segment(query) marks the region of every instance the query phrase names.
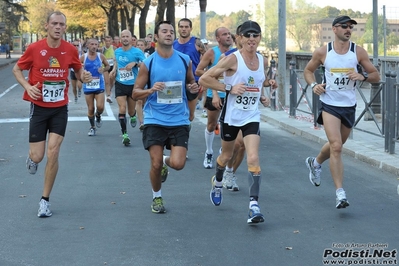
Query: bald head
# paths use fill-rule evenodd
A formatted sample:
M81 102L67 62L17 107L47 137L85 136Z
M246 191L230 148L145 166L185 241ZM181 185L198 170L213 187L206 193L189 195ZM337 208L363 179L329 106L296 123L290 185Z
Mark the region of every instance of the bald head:
M127 47L131 46L132 35L130 31L128 30L123 30L121 33L121 37L120 35L122 45L125 47Z

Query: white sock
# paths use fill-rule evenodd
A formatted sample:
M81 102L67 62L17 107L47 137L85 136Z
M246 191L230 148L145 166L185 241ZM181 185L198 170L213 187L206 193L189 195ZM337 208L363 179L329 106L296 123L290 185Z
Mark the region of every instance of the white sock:
M215 181L215 186L218 187L223 187L223 182Z
M343 188L339 188L336 190L336 194L340 193L341 192L345 192Z
M166 160L167 156L164 155L163 158L163 164L166 165L167 165Z
M214 132L209 132L206 127L205 130L205 137L206 149L206 153L209 154L213 154L213 149L212 149L214 137L214 134L215 136Z
M249 207L250 209L252 205L258 205L258 202L256 201L250 201L249 203Z
M160 190L156 192L154 190L153 193L153 199L157 197L162 197L161 194L161 190Z
M231 167L226 166L225 171L229 172L233 172L233 168L229 168Z
M318 163L316 157L313 162L314 167L321 167L321 164Z

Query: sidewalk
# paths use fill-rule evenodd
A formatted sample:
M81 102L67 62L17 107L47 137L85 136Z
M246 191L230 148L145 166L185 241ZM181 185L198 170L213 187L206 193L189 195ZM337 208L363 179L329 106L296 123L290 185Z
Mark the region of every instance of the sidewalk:
M365 162L373 166L393 174L399 176L399 145L396 145L396 154L389 154L384 151L385 141L383 137L376 136L372 134L354 129L352 134L343 147L343 153L350 156ZM289 115L289 111L273 111L269 108L264 108L260 107L263 120L271 124L281 128L291 133L315 142L322 144L328 141L323 128L317 129L314 128L311 115L300 112L296 112L296 118L290 117ZM378 132L377 127L373 121L365 121L361 120L356 127L365 130L372 132ZM360 115L364 108L364 103L358 94L358 102L356 114L356 118ZM364 89L366 98L369 100L368 89ZM315 156L318 154L309 154L309 156Z
M5 53L1 53L0 56L0 68L4 67L8 65L12 65L16 63L21 56L21 54L19 53L17 54L11 53L11 58L6 58L6 57Z

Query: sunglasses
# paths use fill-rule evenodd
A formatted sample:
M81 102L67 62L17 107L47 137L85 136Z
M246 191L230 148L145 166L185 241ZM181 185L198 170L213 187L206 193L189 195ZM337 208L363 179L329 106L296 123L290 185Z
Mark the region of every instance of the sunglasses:
M74 45L75 47L79 47L79 45Z
M247 33L240 34L243 36L247 38L254 37L252 38L256 38L260 36L260 33L251 33L247 32Z
M347 29L349 27L351 29L355 28L354 27L354 25L342 24L334 26L337 27L341 27L343 29Z

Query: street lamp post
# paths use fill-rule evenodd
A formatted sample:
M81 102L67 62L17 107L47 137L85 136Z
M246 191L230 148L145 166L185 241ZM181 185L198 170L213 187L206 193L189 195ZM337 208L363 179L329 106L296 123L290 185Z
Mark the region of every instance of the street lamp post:
M187 1L189 0L185 0L185 5L184 3L185 11L185 18L187 18Z
M32 37L33 37L32 34L32 22L29 22L29 28L30 36L30 40L29 44L31 44L33 40Z
M8 43L6 45L6 58L11 59L11 20L10 16L11 16L12 9L10 6L7 8L8 14Z

